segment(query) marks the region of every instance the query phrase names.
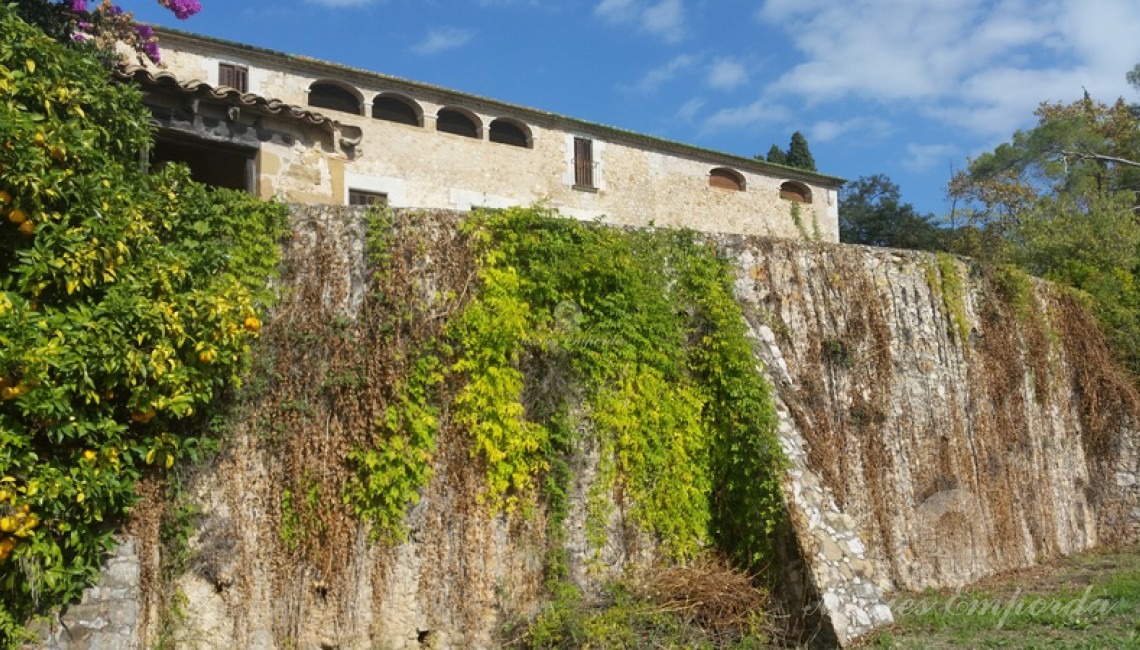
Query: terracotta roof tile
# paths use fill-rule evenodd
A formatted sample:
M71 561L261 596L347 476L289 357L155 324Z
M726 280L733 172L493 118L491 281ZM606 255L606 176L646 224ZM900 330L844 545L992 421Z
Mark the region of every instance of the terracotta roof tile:
M199 80L180 81L171 73L163 71L156 72L145 67L136 65L127 65L115 70L116 77L123 80L132 80L143 86L153 86L175 91L181 94L258 111L264 114L277 115L301 121L333 131L339 126L337 122L319 113L300 106L286 103L276 99L269 99L253 93L242 93L238 90L227 86L214 86Z

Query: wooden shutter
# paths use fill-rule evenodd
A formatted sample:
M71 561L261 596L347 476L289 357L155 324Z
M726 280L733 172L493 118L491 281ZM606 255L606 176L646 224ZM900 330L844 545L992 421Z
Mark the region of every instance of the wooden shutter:
M589 188L594 188L593 171L592 140L584 138L575 138L574 143L575 147L574 158L575 186Z
M248 71L245 67L232 64L227 64L223 63L219 65L219 85L231 87L243 93L248 92Z
M731 170L723 168L717 168L710 171L709 182L710 186L718 188L736 191L744 191L744 184L741 177Z
M809 204L812 202L810 191L806 186L798 183L789 181L782 184L780 188L780 197L784 199L791 200L797 202Z

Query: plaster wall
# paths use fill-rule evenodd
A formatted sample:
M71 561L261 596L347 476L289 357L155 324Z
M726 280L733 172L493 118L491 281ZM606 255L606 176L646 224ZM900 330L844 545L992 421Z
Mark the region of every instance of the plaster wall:
M163 38L167 70L182 80L202 80L216 85L219 63L235 63L249 68L250 92L300 106L308 104L308 90L315 81L338 81L359 96L366 113L378 94L392 91L412 101L422 112L422 126L411 126L323 108L315 110L345 126L359 128L363 136L358 147L333 150L265 150L261 194L301 203L347 204L348 189L383 191L392 207L469 210L474 207L502 207L542 202L573 218L636 226L686 227L701 231L838 241L838 180L661 141L657 146L652 139L534 111L434 88L329 66L299 65L295 60L256 54L181 37ZM445 106L471 113L480 128L478 139L436 131L436 114ZM575 189L573 139L577 136L593 141L594 190ZM524 148L489 141L491 121L504 117L526 125L532 146ZM711 169L729 167L744 178L744 191L721 189L708 184ZM799 204L799 226L793 217L793 201L780 197L780 185L791 180L810 189L811 202Z

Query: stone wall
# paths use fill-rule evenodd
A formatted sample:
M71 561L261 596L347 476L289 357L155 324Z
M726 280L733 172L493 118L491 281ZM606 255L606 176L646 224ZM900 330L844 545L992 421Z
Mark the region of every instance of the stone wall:
M722 249L740 264L737 291L781 403L781 437L793 466L786 483L799 545L841 642L890 619L876 599L888 591L957 587L1000 572L1031 566L1046 559L1135 538L1140 527L1137 444L1140 403L1130 379L1113 364L1094 320L1059 288L1025 278L1029 294L1013 300L1007 280L948 257L912 252L743 238L721 238Z
M712 238L739 268L736 290L762 363L775 389L782 445L790 461L784 489L795 539L789 565L800 567L811 603L843 645L892 619L885 601L890 591L951 587L1054 557L1136 537L1140 524L1137 431L1140 397L1110 361L1094 322L1065 293L1038 281L1017 308L999 281L958 261L920 253L725 235ZM363 528L351 534L342 569L349 580L331 589L330 578L310 566L282 563L279 517L281 448L267 441L257 422L246 420L238 426L219 461L193 480L188 491L201 516L190 546L201 559L170 586L184 599L172 639L186 648L271 648L290 637L302 648L490 647L504 623L533 614L541 604L545 521L541 510L528 517L491 516L474 501L478 481L461 441L440 442L434 477L408 519L409 537L397 545L371 545ZM159 594L142 588L160 571L153 532L136 526L103 575L103 582L53 624L45 648L149 647L165 616ZM296 208L283 312L303 294L318 295L332 317L352 318L360 311L367 285L361 215L336 209ZM566 533L571 575L588 592L626 567L652 561L653 546L615 518L600 562L594 562L584 536L585 500L597 460L593 451L583 447L575 460ZM431 247L407 251L424 283L424 295L435 295L445 259ZM454 237L455 215L406 217L400 225L445 243Z
M85 592L81 602L68 608L64 614L37 626L44 650L64 650L72 648L91 650L137 650L143 647L139 634L143 617L144 596L141 587L141 566L138 539L127 535L106 561L98 584Z
M464 438L440 436L434 456L432 478L407 516L407 539L398 543L373 543L367 527L353 522L340 540L314 533L326 546L303 553L288 548L282 530L282 497L292 449L273 438L263 403L275 394L252 398L214 463L184 480L184 498L197 523L184 554L193 559L187 568L169 577L158 529L165 503L159 490L143 501L97 587L43 629L43 648L74 650L153 647L160 638L167 648L280 648L287 641L297 648L493 648L504 626L534 616L543 603L547 525L543 511L492 514L478 499L484 483ZM282 290L283 301L267 329L303 324L310 311L327 320L354 320L360 317L371 278L366 271L363 212L354 209L302 206L295 208ZM653 544L622 519L623 508L611 507L604 549L592 549L586 538L587 501L599 457L584 441L572 463L576 475L570 489L565 535L569 575L586 594L597 594L606 580L653 559ZM394 254L415 263L414 288L429 300L451 289L439 269L447 263L422 242L434 241L459 258L455 214L407 214L397 220L398 237L410 245L396 244ZM312 404L322 434L338 426L339 415ZM317 441L301 452L335 453ZM322 363L319 343L311 342L314 364ZM337 557L338 566L320 562L324 555Z

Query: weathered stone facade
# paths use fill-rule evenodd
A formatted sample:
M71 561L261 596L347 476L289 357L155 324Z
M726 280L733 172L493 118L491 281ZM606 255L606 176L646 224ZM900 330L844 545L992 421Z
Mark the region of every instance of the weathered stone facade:
M305 134L313 125L297 124L293 138L263 137L256 156L259 193L264 197L280 197L296 203L347 204L352 190L384 195L390 207L464 210L544 203L569 216L586 220L598 218L618 225L686 227L701 231L838 240L838 190L841 179L707 150L379 74L180 33L162 33L166 73L183 83L219 86L219 65L238 66L245 71L249 93L309 110L314 83L346 93L357 106L353 112L314 107L337 133L323 142ZM372 117L375 98L396 100L407 109L410 124ZM441 130L436 118L445 109L472 128L471 138ZM576 139L589 142L588 180L576 178ZM508 144L494 134L500 125L519 139ZM712 176L715 170L739 189L727 189ZM150 86L150 94L163 92L162 86ZM176 124L159 122L166 129L181 128ZM235 124L244 118L230 115Z
M1108 359L1092 320L1047 283L1031 281L1031 315L1013 313L988 278L969 274L960 262L923 253L723 235L711 238L737 265L736 294L776 397L780 440L790 464L784 483L799 575L814 601L806 603L845 645L892 619L886 600L891 591L951 587L1106 543L1134 539L1140 530L1140 463L1137 428L1140 397ZM546 542L544 514L511 521L473 506L474 478L465 446L453 442L437 455L435 477L408 518L410 537L399 545L372 545L361 531L346 568L352 582L341 592L329 592L321 576L273 563L280 533L271 514L281 492L268 470L274 449L259 442L254 427L241 426L222 461L199 477L192 494L204 517L190 547L209 562L178 577L174 586L187 598L173 638L181 648L275 648L286 638L305 648L492 647L504 622L533 614L543 601L541 550ZM52 628L51 648L147 647L160 617L152 593L141 593L137 576L159 560L130 542L115 556L103 582ZM367 285L359 213L302 206L295 211L294 261L301 274L322 274L320 294L346 315L356 313ZM565 530L571 577L589 592L608 576L650 560L653 546L618 520L611 522L601 563L609 574L589 570L583 526L596 457L584 446L571 464L574 475ZM455 224L423 219L412 226L442 233ZM321 247L335 253L336 262L317 262ZM949 292L951 272L961 283L961 293ZM425 274L443 260L425 260Z
M891 619L879 599L886 592L958 587L1001 572L1032 566L1043 560L1136 538L1140 528L1140 490L1137 485L1140 400L1128 376L1113 364L1094 320L1058 287L1027 278L1020 314L993 278L954 259L916 252L723 237L723 250L740 264L737 292L781 404L781 439L791 464L786 491L802 555L841 643Z

